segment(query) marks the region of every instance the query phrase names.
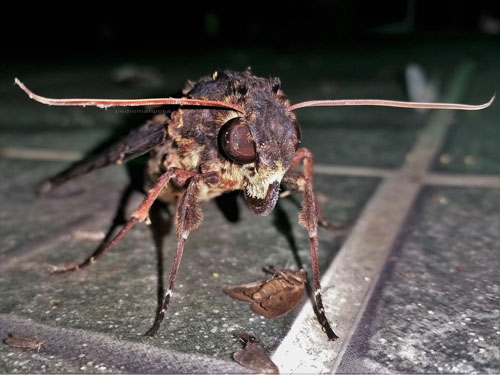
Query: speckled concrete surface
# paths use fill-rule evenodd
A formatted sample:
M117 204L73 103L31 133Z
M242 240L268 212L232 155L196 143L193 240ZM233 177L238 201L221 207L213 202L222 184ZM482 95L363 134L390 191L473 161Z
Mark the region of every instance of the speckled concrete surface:
M392 254L381 279L338 369L338 373L497 373L500 369L500 332L499 328L500 308L500 279L498 275L500 239L499 200L499 190L478 189L429 188L422 193L417 211L411 219L398 247Z
M209 372L236 373L250 373L250 371L231 361L218 359L213 357L184 351L166 350L149 345L147 339L143 342L136 342L125 340L117 340L107 334L95 333L87 330L67 329L32 322L9 315L0 314L0 335L5 336L9 332L22 330L26 334L33 335L46 342L46 346L39 351L25 351L5 345L0 346L0 353L2 360L2 372L17 373L173 373L198 373L203 374ZM234 341L234 351L241 346Z

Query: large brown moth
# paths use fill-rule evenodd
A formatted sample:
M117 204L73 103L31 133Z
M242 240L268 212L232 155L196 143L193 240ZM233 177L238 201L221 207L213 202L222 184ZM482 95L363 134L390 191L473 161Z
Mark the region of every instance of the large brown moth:
M251 210L258 215L267 215L273 210L279 197L280 184L303 193L303 202L299 214L299 222L308 232L311 252L313 288L319 323L330 340L337 338L326 317L322 301L318 260L318 221L325 223L317 204L313 187L313 155L307 148L301 147L301 129L294 113L297 109L315 106L364 106L369 105L414 108L477 110L488 107L493 100L481 105L434 103L420 103L373 99L321 100L291 104L282 89L279 78L260 78L248 69L242 72L225 71L206 76L195 82L188 82L181 98L141 99L124 100L110 99L53 99L34 94L16 78L15 83L33 99L44 104L68 106L94 106L98 107L168 105L172 110L154 117L113 146L46 181L41 192L46 192L73 178L99 168L114 164L120 164L149 152L145 185L146 197L117 235L83 262L55 269L55 273L74 271L94 263L113 247L136 223L146 221L152 204L156 199L176 205L175 217L177 241L177 249L163 303L150 330L145 334L150 337L155 334L164 318L171 299L185 244L190 232L199 225L203 217L200 204L224 193L238 190L242 191ZM303 172L290 171L301 163Z

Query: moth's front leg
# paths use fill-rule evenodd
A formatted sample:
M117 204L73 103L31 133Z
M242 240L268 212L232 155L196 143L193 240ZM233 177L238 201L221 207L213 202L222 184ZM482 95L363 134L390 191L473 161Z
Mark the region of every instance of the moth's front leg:
M200 190L208 185L218 184L219 178L216 172L209 172L192 177L185 192L177 202L175 218L177 239L177 249L170 275L168 289L164 297L162 306L155 319L153 326L146 332L145 336L149 337L153 337L159 328L167 312L170 301L174 288L176 278L182 257L185 243L191 231L197 228L203 219L203 214L201 210L199 200Z
M314 160L312 152L306 148L299 148L294 155L294 159L291 164L290 169L298 165L302 162L304 166L303 176L313 185L313 170ZM319 224L341 235L346 231L344 227L334 225L330 223L325 219L319 206L316 204L317 218Z
M287 172L284 177L282 182L294 189L300 191L303 195L303 201L301 209L299 213L299 224L307 230L309 234L310 245L313 276L313 287L317 311L318 319L329 339L334 340L339 337L334 333L326 317L324 310L321 293L320 276L318 261L318 238L317 234L318 216L318 211L312 183L312 177L307 177L307 171L308 167L306 163L304 174L292 172ZM312 163L310 169L312 172Z

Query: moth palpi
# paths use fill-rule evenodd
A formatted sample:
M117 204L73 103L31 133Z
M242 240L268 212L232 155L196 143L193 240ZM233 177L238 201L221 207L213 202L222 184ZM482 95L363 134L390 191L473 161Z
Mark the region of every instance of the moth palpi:
M322 300L318 262L318 222L326 224L318 207L313 187L313 155L307 148L301 147L301 129L294 112L301 108L319 106L383 106L413 108L476 110L488 107L494 98L482 105L435 103L421 103L373 99L317 100L292 104L284 93L279 78L262 78L255 75L248 69L242 72L225 71L206 76L197 81L187 83L180 98L139 99L126 100L110 99L54 99L36 95L16 78L15 83L33 99L46 105L75 106L95 106L100 107L169 105L172 109L156 116L132 132L115 145L46 181L41 192L46 192L71 179L96 169L115 164L121 164L149 152L145 185L146 197L117 235L83 262L55 269L55 273L75 271L94 263L118 243L121 238L137 223L148 220L148 212L156 199L176 205L175 216L177 247L167 290L153 325L145 335L151 337L155 334L164 318L171 299L185 244L189 235L202 221L203 215L200 204L224 193L238 190L242 191L251 211L258 215L268 215L276 205L282 185L302 193L303 201L298 217L299 224L307 230L310 244L314 298L319 322L330 340L337 338L326 316ZM290 170L303 164L302 172Z

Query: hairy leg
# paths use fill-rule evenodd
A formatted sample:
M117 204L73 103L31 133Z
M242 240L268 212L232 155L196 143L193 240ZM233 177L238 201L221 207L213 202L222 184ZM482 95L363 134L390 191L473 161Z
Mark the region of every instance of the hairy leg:
M216 184L218 178L216 173L208 173L195 176L190 181L186 191L177 203L175 220L176 222L177 246L176 253L170 275L168 288L165 294L161 309L158 312L153 325L144 335L148 337L153 337L159 328L167 312L170 301L174 288L176 278L182 257L185 243L191 231L198 227L202 220L203 216L198 199L200 188L205 184Z
M290 167L290 169L298 165L302 162L304 166L303 174L306 179L313 185L313 179L314 159L313 155L309 149L305 148L299 148L296 152L294 158ZM330 223L325 219L318 204L316 206L318 221L320 225L329 229L341 235L345 233L345 228L341 226L337 226Z
M283 177L283 183L296 190L300 191L303 195L303 203L299 215L299 224L307 230L309 234L310 245L313 276L313 288L318 318L323 330L327 335L330 340L334 340L339 337L334 333L326 317L324 310L321 293L320 276L318 261L318 237L317 233L318 217L318 210L311 180L304 174L289 172Z

